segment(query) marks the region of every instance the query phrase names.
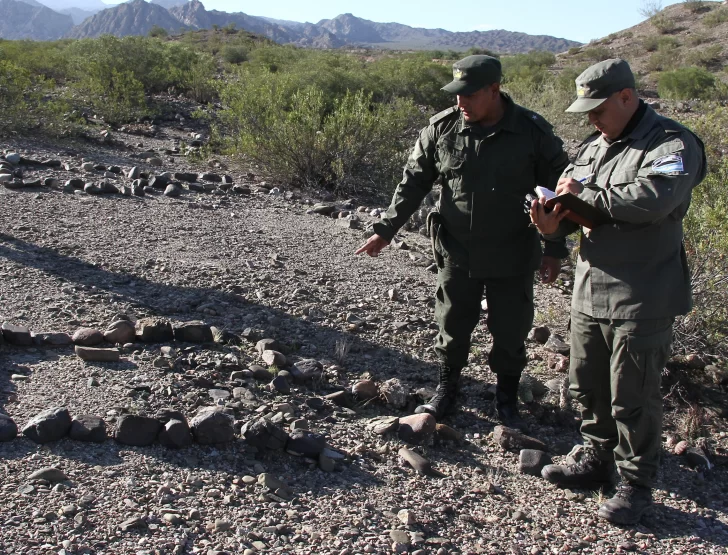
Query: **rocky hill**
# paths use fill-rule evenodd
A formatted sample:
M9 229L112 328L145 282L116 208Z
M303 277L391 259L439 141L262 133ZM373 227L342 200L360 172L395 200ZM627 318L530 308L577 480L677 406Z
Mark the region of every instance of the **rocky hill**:
M582 46L573 48L558 56L559 66L586 64L613 57L621 57L629 61L631 66L640 79L640 86L644 89L654 89L659 72L675 69L682 66L697 66L705 68L724 81L728 77L724 70L728 61L728 6L720 2L705 2L701 3L680 3L669 6L653 17L637 25Z
M104 10L94 15L72 29L67 36L71 38L92 38L107 34L118 36L139 35L147 35L153 27L160 27L170 31L177 31L184 26L163 7L152 3L148 3L143 0L135 0Z
M5 39L14 40L22 39L51 40L57 39L63 36L73 28L73 21L70 16L57 13L47 7L14 0L0 0L0 37Z

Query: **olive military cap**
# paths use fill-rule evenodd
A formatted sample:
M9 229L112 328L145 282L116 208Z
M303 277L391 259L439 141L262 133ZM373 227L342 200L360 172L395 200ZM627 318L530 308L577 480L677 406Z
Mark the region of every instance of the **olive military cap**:
M481 89L494 83L500 82L502 73L500 61L496 58L484 55L471 55L453 64L453 81L441 89L449 93L466 96L472 94Z
M565 112L587 112L599 106L612 94L627 88L635 88L635 81L634 76L628 63L621 59L609 59L590 66L575 79L576 84L577 100L570 105Z

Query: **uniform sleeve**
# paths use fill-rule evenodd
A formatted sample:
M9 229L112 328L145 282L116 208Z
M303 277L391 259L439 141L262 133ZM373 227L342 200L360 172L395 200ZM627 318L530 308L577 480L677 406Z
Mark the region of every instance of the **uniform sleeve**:
M594 187L585 188L579 197L607 213L616 221L638 224L654 222L664 218L679 209L686 210L692 190L703 178L705 171L704 152L702 147L689 132L678 134L665 134L664 140L650 148L639 167L625 170L618 168L611 174L608 188Z
M558 180L569 164L568 157L563 148L563 142L549 129L542 136L536 168L537 173L536 178L538 184L554 191ZM564 239L568 233L562 235L544 236L544 256L548 256L562 259L568 257L569 252Z
M403 178L395 190L390 206L380 221L373 226L374 232L386 240L391 241L395 234L419 207L425 197L431 190L434 182L438 176L435 159L435 148L434 127L430 126L423 129L409 157L403 174Z

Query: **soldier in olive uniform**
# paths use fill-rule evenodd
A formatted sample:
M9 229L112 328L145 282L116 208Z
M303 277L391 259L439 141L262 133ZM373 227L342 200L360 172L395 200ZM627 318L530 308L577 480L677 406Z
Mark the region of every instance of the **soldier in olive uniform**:
M533 321L533 275L539 269L544 282L556 280L562 259L568 254L563 239L546 241L543 257L540 236L523 210L523 199L537 184L552 188L568 162L560 140L553 134L552 127L540 116L517 105L500 91L501 65L496 58L480 55L467 57L453 65L454 80L443 89L457 95L457 105L434 116L421 132L407 163L402 180L384 217L374 226L375 234L357 252L376 256L390 242L397 231L417 209L438 178L443 182L438 212L429 219L438 270L435 315L439 328L435 349L440 361L439 384L435 396L415 412L428 412L439 418L454 408L462 368L467 364L471 335L479 320L483 293L488 303L487 325L494 339L488 364L498 378L496 399L497 413L502 421L512 426L524 427L516 405L520 376L527 362L524 343Z
M651 491L658 469L661 444L662 399L660 391L660 375L669 356L674 317L688 312L691 307L690 275L683 243L683 220L691 200L691 191L705 177L706 163L702 141L688 129L660 115L638 98L633 74L627 62L614 58L589 67L576 80L578 98L566 111L586 113L597 131L581 145L578 155L559 181L556 193L573 193L611 218L611 222L582 232L572 302L570 392L583 405L581 431L587 450L575 464L545 466L542 474L546 479L564 487L599 486L613 482L615 462L621 479L616 495L599 508L599 516L617 524L636 524L652 503ZM556 238L575 231L577 227L564 218L566 211L545 212L543 203L533 202L530 217L546 237Z

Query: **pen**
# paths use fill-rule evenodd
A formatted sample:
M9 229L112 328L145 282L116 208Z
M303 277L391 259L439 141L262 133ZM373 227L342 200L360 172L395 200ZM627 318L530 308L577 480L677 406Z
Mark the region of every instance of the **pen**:
M577 181L580 183L584 183L591 179L595 174L593 173L590 174L582 178L577 179L576 181Z

